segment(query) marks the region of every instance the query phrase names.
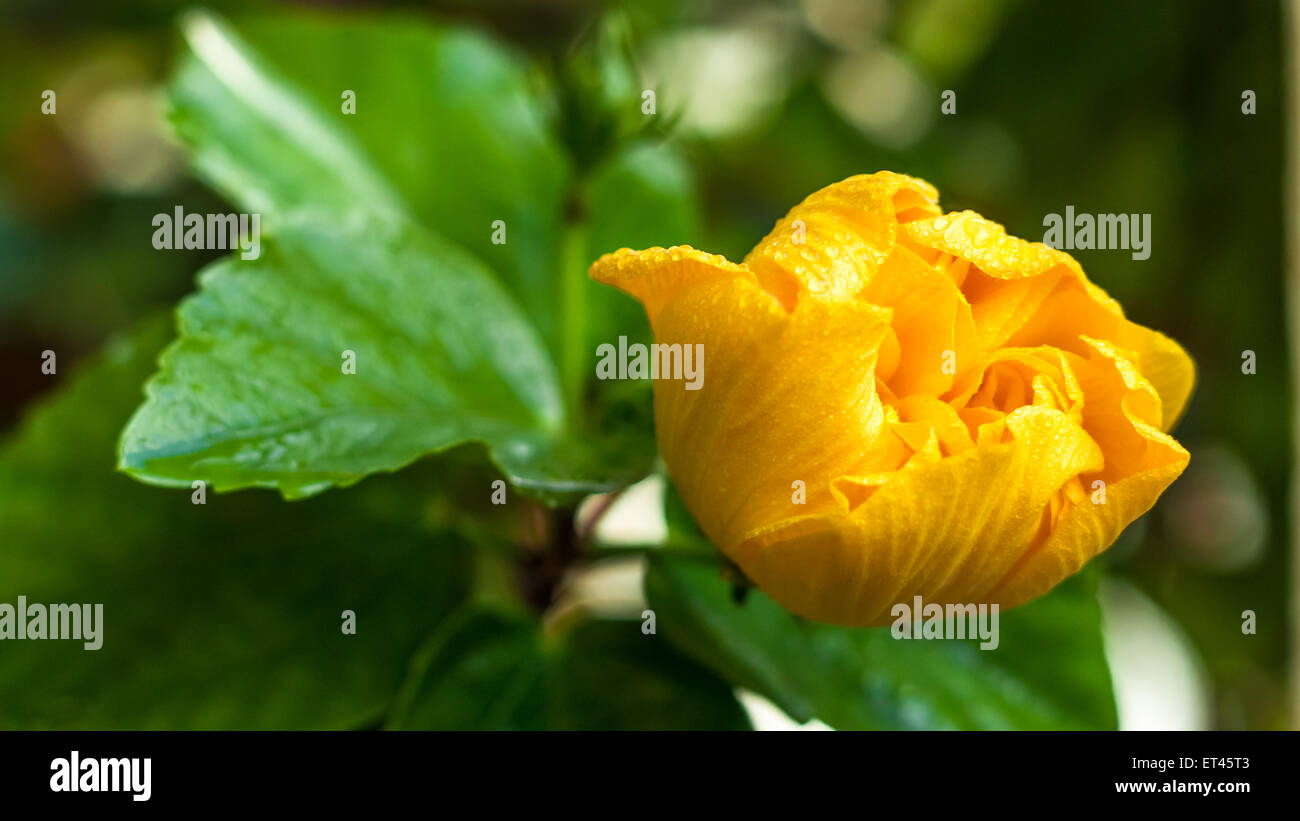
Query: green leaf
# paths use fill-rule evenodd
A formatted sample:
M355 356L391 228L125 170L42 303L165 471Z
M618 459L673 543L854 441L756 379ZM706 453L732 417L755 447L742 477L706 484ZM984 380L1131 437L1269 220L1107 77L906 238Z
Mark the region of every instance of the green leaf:
M681 653L660 636L642 634L639 621L583 621L555 641L543 638L534 619L496 611L468 608L435 635L417 657L388 726L392 729L748 729L748 721L729 684Z
M412 510L391 511L386 500L397 491L399 477L385 477L347 495L289 506L266 494L213 497L193 505L191 491L167 492L138 484L112 471L114 440L169 333L166 322L156 322L109 348L99 361L84 367L54 396L34 410L13 439L0 448L0 533L0 601L14 606L21 595L30 603L102 603L102 648L92 651L73 640L5 640L0 651L0 726L11 728L107 729L348 728L377 723L393 699L412 654L441 621L467 598L470 585L471 553L447 535L414 528ZM356 614L356 635L343 635L341 616L346 609Z
M553 669L552 685L556 692L556 709L563 727L580 730L611 729L714 730L750 729L750 724L730 685L698 662L681 653L661 635L642 635L640 622L590 621L577 625L567 637Z
M670 478L664 475L665 491L663 501L664 518L667 531L666 548L687 550L696 555L710 551L722 559L722 554L716 550L701 530Z
M297 207L409 212L416 220L476 254L503 279L556 354L559 303L552 277L558 261L568 169L564 155L547 130L542 105L521 60L475 31L435 26L407 15L375 18L313 14L252 19L242 29L246 41L214 16L193 12L182 23L188 50L172 85L173 121L193 152L195 166L216 188L247 209L263 212L270 224ZM343 114L343 91L355 93L355 114ZM493 223L504 222L506 243L492 243Z
M419 653L387 724L388 729L456 729L523 730L544 729L546 725L546 680L548 663L535 622L521 615L467 608L446 623Z
M192 148L198 171L242 207L263 213L268 235L260 260L223 260L203 274L203 290L179 309L180 342L168 352L145 405L122 436L121 467L144 481L171 486L205 478L216 490L274 486L290 499L353 483L371 472L396 470L422 456L461 443L480 442L510 482L548 501L613 489L644 476L650 452L641 440L637 458L624 458L632 438L623 430L589 432L565 410L554 367L540 337L487 267L453 240L460 240L500 267L545 334L559 316L557 290L543 280L555 269L564 171L519 64L480 35L382 21L284 20L257 24L258 40L274 47L274 64L214 17L195 12L182 24L189 48L172 88L177 131ZM507 245L492 245L490 215L507 221ZM341 113L339 86L358 94L356 115ZM356 354L357 374L341 373L343 351ZM410 211L452 237L416 226Z
M482 442L511 481L546 495L610 490L599 464L599 441L561 445L563 413L553 370L533 331L506 295L471 256L415 227L355 220L343 222L303 216L284 224L257 260L225 259L201 274L201 290L178 308L181 338L162 355L160 372L147 384L147 400L123 432L120 466L141 480L164 485L184 485L201 478L218 490L276 486L288 499L312 495L332 485L348 486L371 472L397 470L425 454L470 441Z
M840 729L1114 729L1116 717L1108 670L1104 659L1094 578L1086 573L1067 582L1041 600L1001 615L999 648L983 652L973 641L903 640L892 639L889 628L848 629L807 622L790 614L755 589L738 605L714 564L662 556L653 556L646 582L647 597L658 616L658 628L686 652L733 683L769 698L799 722L817 718Z
M171 86L172 121L178 135L191 149L191 162L202 177L244 210L260 213L270 228L295 209L306 206L343 214L359 211L400 215L408 210L405 202L352 135L331 116L306 99L303 91L274 71L273 67L220 19L204 12L189 12L181 20L186 47Z

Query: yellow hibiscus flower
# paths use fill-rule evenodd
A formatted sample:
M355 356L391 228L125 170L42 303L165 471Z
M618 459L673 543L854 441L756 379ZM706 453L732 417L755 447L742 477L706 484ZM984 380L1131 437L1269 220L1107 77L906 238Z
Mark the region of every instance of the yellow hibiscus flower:
M791 211L740 264L687 247L621 250L595 261L590 275L641 300L659 344L702 344L705 355L702 390L685 390L680 382L657 380L654 390L657 438L669 474L706 535L763 590L789 610L809 618L844 625L885 625L896 602L988 603L1010 608L1042 595L1112 543L1184 469L1190 456L1167 432L1182 411L1195 381L1192 361L1173 340L1127 320L1119 307L1065 252L1007 235L1003 227L972 212L942 213L934 187L905 175L883 172L849 178L815 193Z

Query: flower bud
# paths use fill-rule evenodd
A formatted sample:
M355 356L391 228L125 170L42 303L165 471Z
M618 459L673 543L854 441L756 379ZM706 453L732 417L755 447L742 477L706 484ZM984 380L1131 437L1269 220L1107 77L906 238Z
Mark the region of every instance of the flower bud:
M1174 341L1126 319L1119 305L1088 279L1076 260L1060 250L1006 235L1004 228L972 212L942 213L935 189L919 179L882 172L850 178L815 193L791 211L740 264L686 247L621 250L594 262L590 275L641 300L659 344L702 345L704 374L699 391L665 378L654 383L656 432L668 473L702 529L760 588L797 615L843 625L887 625L892 605L918 597L937 604L997 603L1005 610L1040 596L1109 546L1129 523L1144 513L1188 464L1189 454L1168 433L1194 386L1193 362Z

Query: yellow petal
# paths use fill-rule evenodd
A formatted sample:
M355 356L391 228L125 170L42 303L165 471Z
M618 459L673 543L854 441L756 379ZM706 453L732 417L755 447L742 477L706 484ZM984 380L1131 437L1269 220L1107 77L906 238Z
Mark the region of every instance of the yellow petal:
M940 395L948 391L960 374L978 363L978 344L970 306L953 280L926 263L912 251L901 246L894 249L883 267L860 289L859 298L893 310L891 326L900 352L886 378L890 390L899 397L917 394Z
M834 508L828 485L833 476L897 465L903 450L896 438L881 436L886 414L875 392L874 364L890 318L889 311L857 300L841 302L809 297L790 314L768 293L746 278L710 278L684 288L663 306L655 333L658 344L702 344L704 381L701 390L686 390L681 382L659 380L655 385L655 417L660 450L671 476L704 531L718 544L734 541L739 533L794 512ZM796 480L806 488L806 504L797 508L793 501Z
M1009 441L987 444L941 460L898 471L854 510L791 518L749 533L739 544L722 547L753 580L784 607L809 618L845 625L885 624L892 604L920 594L925 601L943 604L983 601L1031 546L1039 533L1043 510L1074 476L1100 467L1101 453L1090 437L1061 412L1029 407L1008 415Z
M1039 276L1057 269L1079 270L1078 264L1069 254L1041 243L1029 241L1007 234L1003 226L972 211L962 211L907 222L904 228L905 235L913 242L970 262L990 276L1001 279L1020 279Z
M1085 473L1080 477L1084 499L1057 512L1050 534L1015 565L989 595L1006 607L1016 606L1046 592L1114 542L1127 525L1145 513L1188 464L1189 454L1173 439L1150 423L1158 418L1159 403L1149 382L1108 343L1089 339L1092 352L1088 360L1074 363L1087 399L1083 423L1104 451L1104 469Z
M932 396L914 395L899 400L896 406L901 423L892 426L896 429L904 424L921 425L933 431L936 439L944 455L950 455L964 451L974 444L970 431L950 404Z
M922 180L890 172L855 176L815 192L788 213L743 261L765 285L789 307L802 295L811 294L847 298L858 294L885 262L895 247L900 222L939 213L936 190Z
M1081 423L1086 394L1076 375L1071 355L1049 346L1035 348L1001 348L986 358L978 375L964 380L950 400L953 406L965 410L985 409L992 411L1002 411L1026 405L1044 406L1065 412L1077 423Z
M981 346L987 351L1001 346L1032 317L1055 287L1064 272L1055 269L1037 276L1017 279L1000 279L989 275L972 265L962 283L962 292L969 303Z
M1117 304L1099 288L1085 280L1063 278L1030 319L1007 341L1007 345L1020 346L1048 345L1087 357L1090 347L1085 338L1103 339L1134 354L1136 365L1158 394L1162 410L1159 423L1161 430L1169 431L1183 411L1195 381L1194 366L1191 359L1177 343L1162 334L1127 320Z
M1046 344L1080 352L1079 335L1108 339L1135 353L1142 372L1156 387L1164 407L1161 429L1170 430L1181 414L1195 382L1194 364L1180 346L1163 335L1125 319L1121 306L1088 279L1075 259L1061 250L1008 235L1002 225L969 211L910 221L902 227L909 241L970 263L975 267L963 275L961 288L970 305L982 347L989 349L1006 344L1029 347Z
M707 253L685 246L676 246L668 249L658 247L639 251L623 249L603 256L590 266L589 274L593 279L617 288L642 301L653 330L663 305L685 287L705 280L717 278L738 278L755 282L753 273L742 266L730 262L721 256Z

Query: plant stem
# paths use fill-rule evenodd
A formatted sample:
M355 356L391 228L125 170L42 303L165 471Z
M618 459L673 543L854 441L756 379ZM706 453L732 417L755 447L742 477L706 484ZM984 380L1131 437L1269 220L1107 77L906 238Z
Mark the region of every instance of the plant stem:
M571 431L581 424L584 386L586 382L588 363L586 347L587 325L587 271L590 260L586 259L587 253L587 231L578 193L576 190L564 233L561 252L561 325L560 329L561 349L559 367L561 384Z
M1300 10L1292 3L1286 3L1283 12L1286 30L1283 36L1287 58L1286 70L1289 78L1289 91L1284 190L1287 233L1287 293L1289 305L1288 321L1292 351L1292 380L1293 390L1300 385L1300 231L1294 222L1300 215L1300 152L1296 148L1296 140L1300 138ZM1291 570L1289 583L1290 623L1290 725L1292 729L1300 728L1300 525L1293 520L1291 524ZM1300 481L1295 477L1294 466L1300 458L1300 418L1292 427L1293 467L1290 492L1294 511L1300 503Z
M522 597L537 613L543 613L554 603L558 589L566 574L581 559L582 545L575 527L575 511L571 506L554 510L546 511L547 527L545 542L541 549L521 552L519 562L519 586Z

